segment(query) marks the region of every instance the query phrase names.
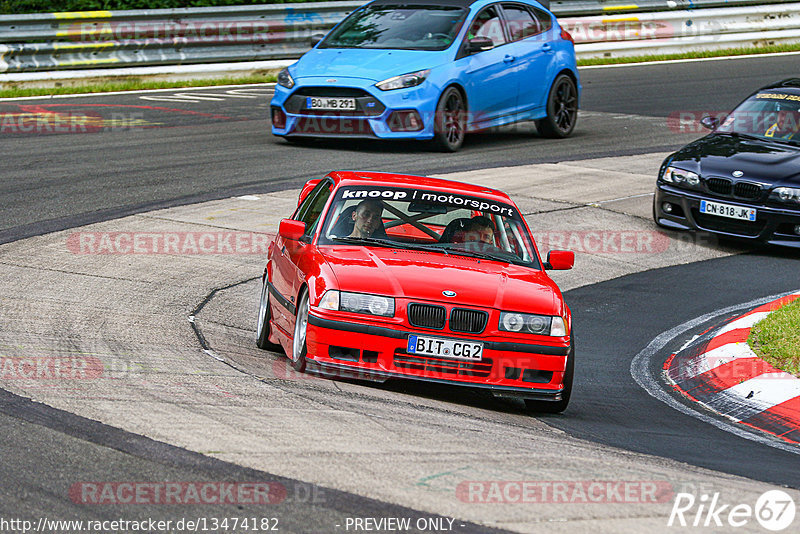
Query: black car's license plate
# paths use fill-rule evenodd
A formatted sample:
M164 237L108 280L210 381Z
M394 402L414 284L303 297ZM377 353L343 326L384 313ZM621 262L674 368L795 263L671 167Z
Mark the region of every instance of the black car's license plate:
M715 215L724 217L752 222L756 220L757 211L756 209L702 200L700 204L700 212L706 214Z

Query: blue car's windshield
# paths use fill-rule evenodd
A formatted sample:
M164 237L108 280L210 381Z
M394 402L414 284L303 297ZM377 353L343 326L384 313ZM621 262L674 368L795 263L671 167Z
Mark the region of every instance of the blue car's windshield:
M456 37L467 14L467 10L463 8L443 6L396 6L383 4L378 6L368 6L353 13L327 36L318 48L358 48L424 50L443 50L449 47Z

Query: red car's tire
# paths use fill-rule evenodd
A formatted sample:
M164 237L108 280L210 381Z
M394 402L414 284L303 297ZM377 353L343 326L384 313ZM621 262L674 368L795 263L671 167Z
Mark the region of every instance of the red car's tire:
M544 401L525 399L526 408L529 412L536 413L554 414L563 412L567 407L569 403L571 395L574 373L574 335L573 342L568 355L564 379L564 388L561 401Z
M306 365L307 345L306 338L308 322L309 306L308 292L304 290L298 301L292 347L292 352L289 356L293 368L299 372L304 372Z
M267 281L265 280L262 287L256 335L256 343L257 347L263 350L278 351L283 351L280 345L272 343L269 339L271 331L270 322L271 318L269 298L269 293Z

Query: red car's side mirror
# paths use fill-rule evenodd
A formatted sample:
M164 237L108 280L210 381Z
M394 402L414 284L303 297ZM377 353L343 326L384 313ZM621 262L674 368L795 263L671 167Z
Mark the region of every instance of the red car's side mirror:
M299 206L308 195L319 183L322 179L312 179L307 182L303 187L299 196L297 206Z
M280 221L279 230L279 235L284 239L298 241L305 234L306 224L303 222L290 219L284 219Z
M548 253L548 258L545 267L546 269L559 270L566 270L571 269L574 265L575 254L571 251L557 250L553 250Z

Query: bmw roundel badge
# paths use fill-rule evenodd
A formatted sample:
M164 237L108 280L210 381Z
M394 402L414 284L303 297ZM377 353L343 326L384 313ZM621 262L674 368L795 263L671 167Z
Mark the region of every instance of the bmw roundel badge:
M732 172L732 176L738 178L743 176L744 172L740 170L736 170Z
M456 296L456 292L450 290L446 290L442 292L443 295L447 297L454 297Z

